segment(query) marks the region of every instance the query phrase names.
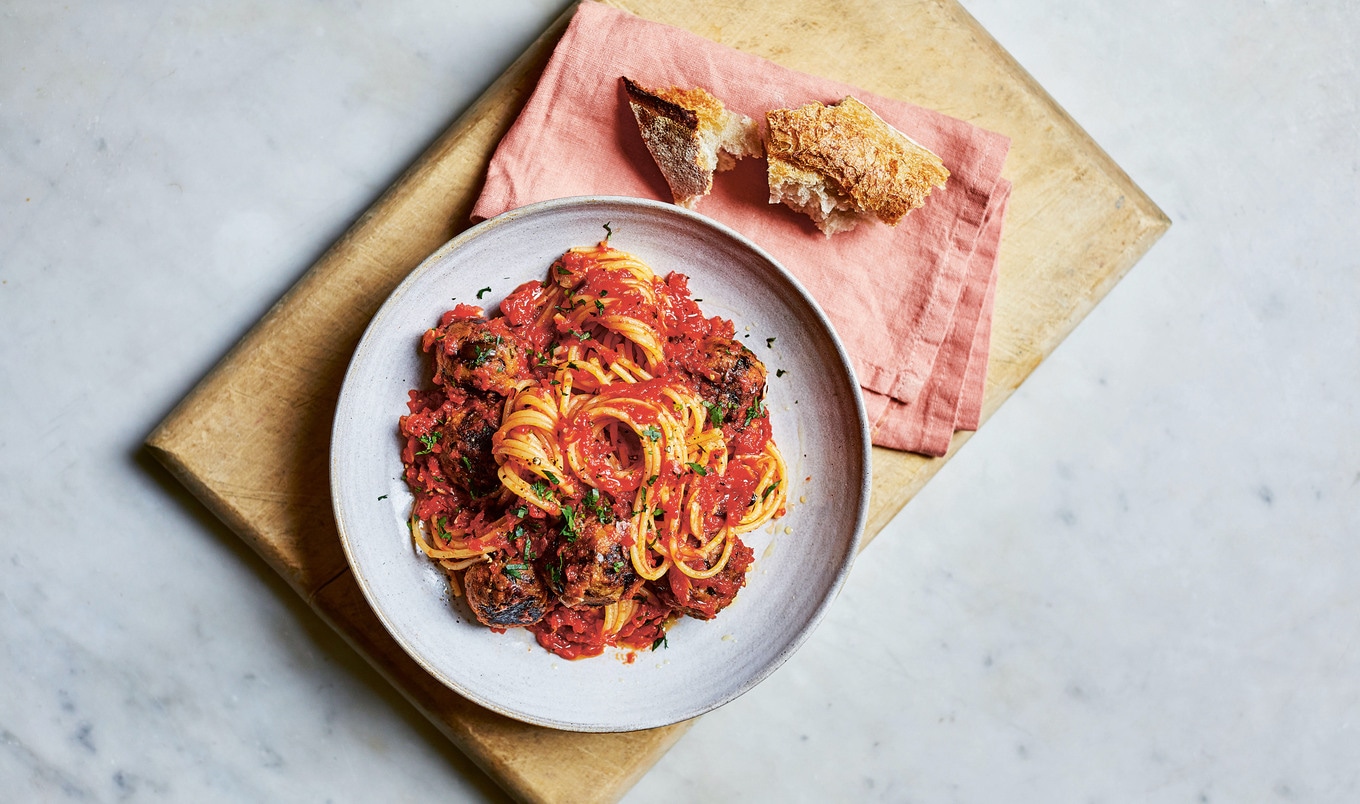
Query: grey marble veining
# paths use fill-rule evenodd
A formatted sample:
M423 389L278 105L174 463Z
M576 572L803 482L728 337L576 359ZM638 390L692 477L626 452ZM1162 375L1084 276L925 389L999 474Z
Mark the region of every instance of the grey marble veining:
M718 801L1345 801L1360 798L1360 593L1360 429L1354 413L1360 383L1360 13L1344 2L1085 4L1063 0L1030 7L968 0L970 10L1174 219L1170 232L870 548L825 623L792 661L754 691L702 720L627 796L632 804L688 798ZM137 451L143 436L347 225L560 12L563 2L389 4L210 3L198 6L12 2L0 17L0 801L304 801L503 800L496 788L368 668L233 536Z

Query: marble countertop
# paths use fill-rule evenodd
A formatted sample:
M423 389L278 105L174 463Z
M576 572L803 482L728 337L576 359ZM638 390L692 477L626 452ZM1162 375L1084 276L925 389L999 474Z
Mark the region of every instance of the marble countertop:
M628 803L675 801L1335 801L1360 799L1360 422L1360 56L1360 12L1341 0L1300 3L1047 2L1037 6L970 0L964 4L1174 220L1169 233L870 547L823 626L790 662L754 691L702 720L627 796ZM503 801L503 794L381 680L259 560L139 449L144 436L307 267L566 5L561 0L327 5L249 0L195 5L26 1L0 8L0 691L0 798L18 801Z

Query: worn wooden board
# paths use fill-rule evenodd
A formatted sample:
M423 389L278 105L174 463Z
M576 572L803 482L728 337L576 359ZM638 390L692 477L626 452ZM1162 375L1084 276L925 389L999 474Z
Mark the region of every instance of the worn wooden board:
M527 801L615 801L683 734L688 724L632 734L571 734L520 724L475 706L432 681L385 633L349 573L335 532L327 480L328 443L333 413L346 363L365 325L390 290L424 257L464 227L491 152L518 112L571 12L561 18L390 188L165 420L147 440L152 451L421 711L514 797ZM619 0L612 4L783 64L936 109L1011 136L1013 144L1004 175L1015 183L1001 251L992 351L983 414L984 422L1169 226L1169 220L954 0L870 0L848 3L688 0ZM872 538L947 461L876 449L868 537ZM968 439L963 432L955 436L950 456Z

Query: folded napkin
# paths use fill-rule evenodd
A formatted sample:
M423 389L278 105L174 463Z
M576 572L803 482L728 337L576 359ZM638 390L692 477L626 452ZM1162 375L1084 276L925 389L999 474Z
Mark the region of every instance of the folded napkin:
M743 158L734 170L715 176L713 193L699 201L698 211L735 229L766 249L801 281L826 312L846 346L863 390L875 445L936 455L945 454L955 429L976 429L985 379L998 242L1010 187L1000 176L1010 139L936 112L788 69L686 32L590 1L580 5L526 106L494 153L473 218L488 218L529 203L566 196L607 194L671 200L671 193L640 136L619 79L623 74L647 87L702 86L733 110L762 122L768 109L796 107L813 100L831 103L853 94L893 125L939 155L952 173L945 188L934 190L924 206L892 228L873 221L827 239L805 216L780 205L769 205L764 159Z

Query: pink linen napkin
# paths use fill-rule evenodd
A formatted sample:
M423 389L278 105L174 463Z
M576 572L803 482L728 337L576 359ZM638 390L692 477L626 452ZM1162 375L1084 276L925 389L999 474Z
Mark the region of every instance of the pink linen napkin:
M620 84L623 74L647 87L702 86L732 109L763 123L768 109L796 107L813 100L832 103L852 93L888 122L940 155L952 176L896 228L873 223L827 238L806 217L781 205L769 205L764 159L742 159L734 170L716 175L712 194L699 201L698 211L738 230L768 251L802 282L826 312L846 346L864 392L875 445L943 455L956 428L976 428L986 370L996 252L1010 186L1000 175L1010 139L936 112L788 69L686 32L590 1L580 5L526 106L495 152L472 218L487 218L532 202L573 195L606 194L671 200L670 191L642 140Z

